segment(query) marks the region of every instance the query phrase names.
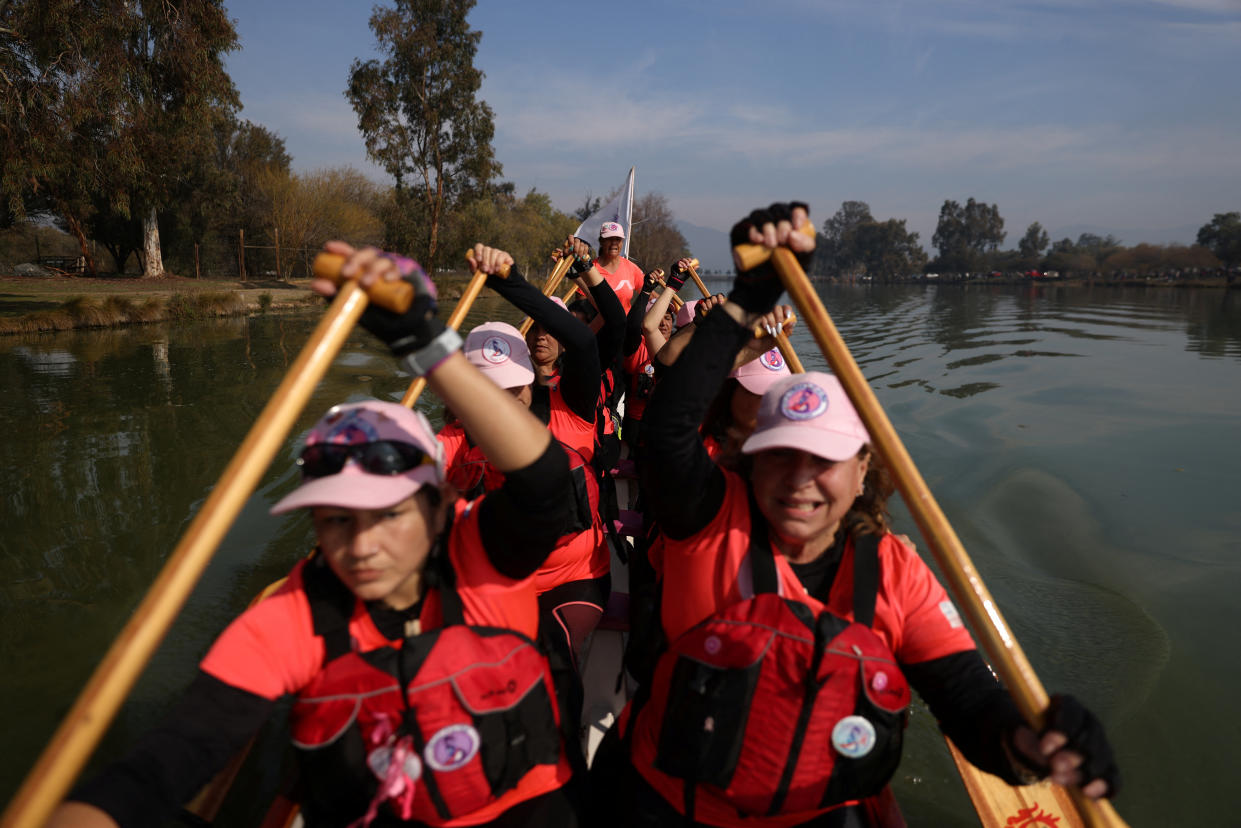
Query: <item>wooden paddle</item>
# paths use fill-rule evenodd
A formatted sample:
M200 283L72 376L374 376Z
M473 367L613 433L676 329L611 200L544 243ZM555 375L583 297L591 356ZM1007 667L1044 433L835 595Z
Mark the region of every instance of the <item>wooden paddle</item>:
M775 336L777 347L790 369L790 373L805 373L804 367L795 352L788 337L786 330L796 321L795 315L790 314L783 322L780 330ZM769 334L764 328L756 325L754 329L754 338L758 339Z
M700 290L704 298L709 298L711 294L697 273L696 268L700 264L697 258L691 260L688 270L689 274Z
M575 259L571 254L564 254L557 262L543 287L543 294L550 297L556 292ZM518 330L524 338L533 323L532 319L527 317Z
M218 545L245 504L368 303L368 296L351 280L343 285L335 300L249 432L143 600L111 646L0 819L3 828L34 828L41 827L73 782L194 587ZM402 282L376 285L376 302L394 302L392 309L403 313L412 297L412 286ZM341 257L322 253L315 263L316 275L326 278L339 273Z
M886 462L896 484L946 578L949 591L965 611L984 651L1007 687L1024 718L1036 732L1041 730L1050 699L952 528L936 502L793 253L786 246L770 250L759 245L741 245L735 248L740 268L747 271L770 256L776 270L870 434L873 445ZM1086 826L1125 826L1107 800L1091 800L1076 789L1069 791ZM814 227L808 223L800 231L813 237Z
M476 270L473 274L448 321L446 326L459 331L470 308L480 293L487 280L487 274ZM425 376L415 377L411 383L402 399L402 404L409 408L413 408L426 387L427 381Z

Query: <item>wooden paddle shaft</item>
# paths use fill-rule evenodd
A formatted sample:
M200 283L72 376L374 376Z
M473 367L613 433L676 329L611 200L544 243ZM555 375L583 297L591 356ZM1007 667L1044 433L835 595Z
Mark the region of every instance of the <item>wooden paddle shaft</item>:
M559 287L574 260L574 256L566 254L558 260L543 287L543 294L551 297ZM527 317L520 326L519 331L524 338L533 324L533 320Z
M790 369L791 373L805 373L805 369L793 348L787 334L783 332L776 335L776 340L777 346L781 354L784 358Z
M707 298L711 295L696 270L699 263L697 259L693 259L688 270L689 274L701 292L704 298Z
M42 825L73 782L194 587L218 545L262 477L367 304L367 294L348 280L246 437L143 600L112 645L5 812L0 824L6 828L35 828Z
M470 308L485 285L488 275L477 270L472 276L447 323L447 327L459 330ZM413 408L426 387L427 381L425 376L415 377L411 383L402 399L402 404L409 408Z
M877 451L886 462L898 488L948 582L949 591L966 612L983 648L1028 724L1039 732L1050 699L961 543L917 469L792 251L780 246L772 252L775 268L865 425ZM1117 826L1125 825L1107 801L1090 800L1075 791L1075 801L1088 825ZM740 256L749 255L738 248Z

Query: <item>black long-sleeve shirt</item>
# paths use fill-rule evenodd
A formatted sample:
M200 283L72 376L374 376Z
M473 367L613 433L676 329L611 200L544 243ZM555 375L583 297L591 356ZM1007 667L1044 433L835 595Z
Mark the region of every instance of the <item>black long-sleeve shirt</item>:
M560 392L570 410L584 421L593 422L600 389L600 379L602 371L599 350L595 337L586 325L552 301L528 281L514 268L507 278L489 277L488 285L539 325L565 348L561 364ZM600 304L601 314L609 296L614 306L615 319L623 320L623 312L612 289L605 283L592 289L592 294ZM623 321L617 323L613 330L623 328Z
M642 463L643 483L654 517L667 537L684 540L705 528L719 511L725 496L725 475L708 456L698 430L713 397L730 372L734 358L752 334L750 330L734 321L722 308L715 308L698 325L694 336L675 364L668 366L645 411L646 461ZM1003 747L1022 719L1011 699L975 649L919 663L901 664L902 670L931 710L941 728L973 764L1012 783L1019 782ZM792 567L809 592L825 602L845 544L837 543L821 559Z

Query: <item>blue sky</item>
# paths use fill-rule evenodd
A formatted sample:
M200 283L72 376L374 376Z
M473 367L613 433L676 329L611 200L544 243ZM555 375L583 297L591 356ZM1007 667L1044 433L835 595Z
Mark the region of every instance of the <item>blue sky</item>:
M566 211L580 204L587 190L604 195L636 164L638 192L665 193L678 219L722 230L755 205L789 197L807 200L818 224L848 199L867 201L877 219L905 218L927 249L944 198L998 203L1012 248L1032 220L1058 235L1112 231L1125 242L1192 242L1196 229L1215 213L1241 209L1241 0L802 0L573 3L550 0L480 0L468 19L483 35L476 63L486 74L480 96L496 110L496 155L520 192L536 186ZM281 134L299 170L350 164L385 182L383 171L369 163L344 91L350 61L374 56L369 3L310 0L234 0L229 9L237 24L242 48L227 58L248 118Z

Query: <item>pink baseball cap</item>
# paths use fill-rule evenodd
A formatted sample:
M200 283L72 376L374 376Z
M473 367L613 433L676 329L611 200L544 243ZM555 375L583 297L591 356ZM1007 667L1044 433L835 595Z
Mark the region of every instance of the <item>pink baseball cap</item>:
M568 308L564 300L557 296L551 296L551 301L562 309L568 312Z
M737 379L747 391L761 396L776 382L790 375L790 369L778 349L773 348L733 371L730 376Z
M623 226L617 222L609 221L601 224L599 234L599 238L625 238L625 232Z
M528 347L517 328L502 322L488 322L471 330L466 339L465 346L465 357L494 383L502 389L516 388L531 384L535 378Z
M871 439L837 378L821 371L790 375L774 383L764 394L758 411L756 429L742 446L743 453L750 454L773 448L789 448L804 451L829 460L842 461L854 456Z
M675 323L678 328L686 326L695 320L695 310L700 300L689 300L683 304L681 308L677 313Z
M331 506L349 509L384 509L399 503L426 484L439 486L445 479L443 449L425 416L400 404L372 399L357 403L338 405L330 409L308 433L298 464L303 474L302 484L272 507L271 514L282 514L302 507Z

